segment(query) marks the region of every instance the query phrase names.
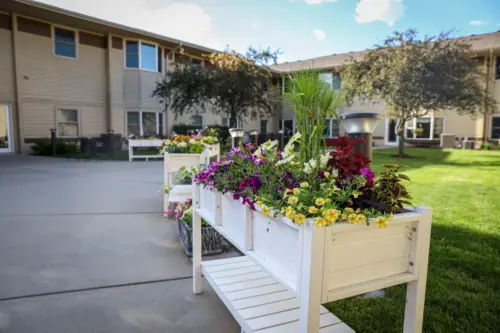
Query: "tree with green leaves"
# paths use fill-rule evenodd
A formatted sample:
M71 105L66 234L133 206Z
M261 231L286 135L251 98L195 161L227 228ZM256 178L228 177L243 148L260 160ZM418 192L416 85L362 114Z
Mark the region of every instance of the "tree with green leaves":
M207 111L226 117L230 120L230 127L236 127L237 119L255 119L259 117L267 117L274 114L277 89L271 83L272 73L267 65L271 62L276 63L278 53L269 49L259 51L250 47L245 55L240 54L233 50L228 50L211 54L208 59L210 64L204 67L192 64L188 61L177 65L167 72L163 80L157 83L153 93L165 105L165 109L174 113L176 117L186 114L198 115Z
M396 130L399 140L399 155L404 157L404 137L405 123L415 118L422 117L433 111L448 110L464 114L474 115L485 110L496 110L496 103L492 96L484 90L485 76L474 57L470 44L465 39L451 39L449 33L442 33L437 36L420 39L416 30L411 29L404 32L396 32L375 48L366 52L361 60L351 60L342 70L342 86L349 104L356 98L364 102L373 102L384 101L387 107L387 115L397 119Z

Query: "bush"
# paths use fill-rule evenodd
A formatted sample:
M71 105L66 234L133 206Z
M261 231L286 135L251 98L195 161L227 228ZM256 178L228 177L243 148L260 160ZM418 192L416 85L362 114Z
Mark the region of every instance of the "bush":
M201 130L203 128L202 127L198 125L183 124L179 124L177 125L173 125L172 130L175 134L180 135L188 135L188 132L193 131Z
M492 143L491 143L487 141L486 141L482 143L481 148L483 150L492 150L493 148L493 147Z
M44 138L36 141L31 147L32 150L35 155L44 156L52 156L52 146L50 138ZM63 155L72 154L76 152L76 144L72 143L67 143L61 139L56 139L56 155Z
M224 125L215 124L213 125L209 125L204 128L201 134L205 136L208 135L208 131L211 129L215 129L217 133L217 137L219 141L222 145L226 143L230 137L229 127Z

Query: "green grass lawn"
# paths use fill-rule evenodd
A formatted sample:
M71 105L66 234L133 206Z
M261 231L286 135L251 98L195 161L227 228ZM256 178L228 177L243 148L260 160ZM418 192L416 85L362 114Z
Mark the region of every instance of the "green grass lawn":
M381 165L391 163L406 164L410 167L405 172L413 181L407 185L415 204L433 206L433 222L424 321L424 332L449 333L455 332L480 333L500 332L500 151L474 151L423 149L407 149L407 153L417 157L416 159L398 159L390 156L397 152L392 149L374 151L373 167L376 172L382 170ZM406 286L397 286L386 289L386 297L378 299L364 299L356 297L331 303L326 306L348 324L357 332L375 332L379 333L402 332Z

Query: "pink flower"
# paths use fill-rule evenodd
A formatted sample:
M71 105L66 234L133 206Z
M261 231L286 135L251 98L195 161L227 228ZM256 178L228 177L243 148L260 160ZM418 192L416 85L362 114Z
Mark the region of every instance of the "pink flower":
M373 181L374 177L375 179L375 175L373 172L370 168L361 168L360 170L360 174L364 177L365 177L367 181L367 185L372 185Z

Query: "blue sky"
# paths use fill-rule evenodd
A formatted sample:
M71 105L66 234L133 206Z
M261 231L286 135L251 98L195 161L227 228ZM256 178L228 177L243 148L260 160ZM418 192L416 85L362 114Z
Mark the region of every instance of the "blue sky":
M500 30L500 0L494 0L175 0L41 0L43 2L90 15L218 49L223 49L227 45L242 52L249 46L279 48L283 53L280 57L280 62L298 60L337 53L362 50L371 47L393 31L414 28L424 34L436 34L444 30L455 29L455 36L485 33Z

